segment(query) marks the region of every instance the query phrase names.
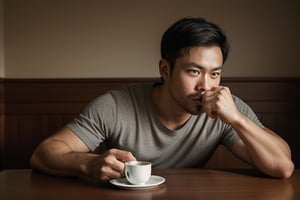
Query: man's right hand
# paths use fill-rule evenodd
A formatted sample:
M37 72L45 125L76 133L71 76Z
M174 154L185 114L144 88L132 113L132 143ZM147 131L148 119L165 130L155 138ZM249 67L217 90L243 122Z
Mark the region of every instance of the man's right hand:
M63 128L42 142L35 150L31 158L31 165L32 169L42 171L49 174L61 176L75 176L85 178L89 177L98 180L107 181L113 178L118 178L122 176L124 171L124 162L131 161L137 159L130 152L117 149L111 149L103 154L99 154L91 153L89 149L84 142L80 140L72 130L67 128Z
M106 152L100 155L95 156L88 164L88 169L89 167L90 174L92 177L102 181L107 181L114 178L119 178L123 176L125 167L124 163L128 161L133 161L137 159L132 155L132 153L127 151L116 149L111 149Z

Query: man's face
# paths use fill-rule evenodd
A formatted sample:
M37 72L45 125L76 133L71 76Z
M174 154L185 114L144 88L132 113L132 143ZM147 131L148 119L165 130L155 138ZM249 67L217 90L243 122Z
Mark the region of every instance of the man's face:
M190 49L188 53L184 56L177 59L175 63L174 68L167 82L170 94L173 99L182 110L191 114L197 114L201 113L201 93L212 89L220 84L221 73L223 61L222 53L220 48L216 46L212 46L210 47L194 47Z

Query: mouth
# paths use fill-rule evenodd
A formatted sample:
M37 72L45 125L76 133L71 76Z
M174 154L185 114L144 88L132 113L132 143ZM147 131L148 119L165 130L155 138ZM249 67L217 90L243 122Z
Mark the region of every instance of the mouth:
M202 105L202 95L198 95L196 96L195 96L191 99L199 105Z

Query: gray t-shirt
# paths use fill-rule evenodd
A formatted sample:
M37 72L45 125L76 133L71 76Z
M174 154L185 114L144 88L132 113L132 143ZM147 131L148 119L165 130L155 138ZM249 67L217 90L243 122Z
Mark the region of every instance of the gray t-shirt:
M142 85L134 85L118 90L112 91L100 96L91 102L80 115L67 125L89 148L91 151L95 151L104 145L107 149L112 148L116 148L129 151L139 160L151 161L154 168L203 167L216 149L218 145L222 144L229 148L240 138L232 127L218 119L212 119L205 113L198 115L192 115L188 121L180 128L174 131L167 129L158 119L155 114L151 96L151 90L154 85L148 84ZM260 126L262 126L253 111L242 101L238 97L233 96L234 101L240 111L250 119Z

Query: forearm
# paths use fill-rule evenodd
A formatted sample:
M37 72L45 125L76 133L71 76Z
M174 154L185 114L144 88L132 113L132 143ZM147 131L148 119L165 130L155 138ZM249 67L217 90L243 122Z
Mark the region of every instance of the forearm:
M289 177L293 171L294 167L293 163L291 160L291 152L289 147L287 143L281 138L270 130L262 128L258 126L253 122L241 114L236 122L232 123L233 127L237 132L245 145L249 158L247 161L251 163L263 172L271 176L285 178Z
M54 175L61 176L85 176L89 174L87 168L88 162L92 159L97 155L89 153L75 152L69 147L60 141L50 140L52 141L46 141L41 144L35 151L32 156L31 160L31 164L32 168Z

